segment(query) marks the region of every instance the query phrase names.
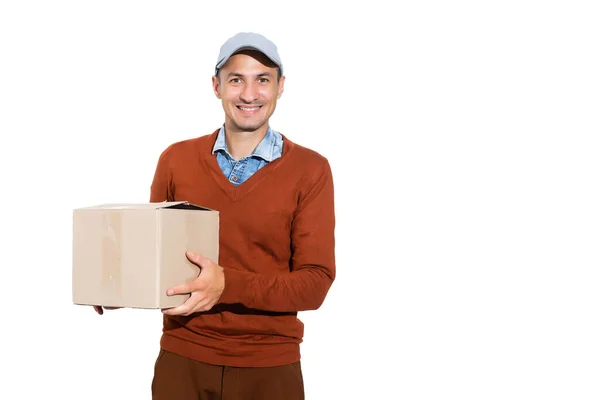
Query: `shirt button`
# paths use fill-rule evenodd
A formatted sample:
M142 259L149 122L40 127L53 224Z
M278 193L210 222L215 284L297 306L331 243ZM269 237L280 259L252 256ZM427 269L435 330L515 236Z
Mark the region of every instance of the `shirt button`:
M239 177L235 176L231 179L233 179L233 181L237 182L238 178Z

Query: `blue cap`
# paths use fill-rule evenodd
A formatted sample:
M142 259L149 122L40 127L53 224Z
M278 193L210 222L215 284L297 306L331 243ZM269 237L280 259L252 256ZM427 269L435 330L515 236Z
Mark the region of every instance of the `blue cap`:
M218 59L215 68L215 75L217 75L218 71L227 61L234 54L239 51L247 49L256 50L262 53L277 65L280 71L280 74L283 75L282 63L275 44L262 35L256 33L246 32L242 32L228 39L221 47Z

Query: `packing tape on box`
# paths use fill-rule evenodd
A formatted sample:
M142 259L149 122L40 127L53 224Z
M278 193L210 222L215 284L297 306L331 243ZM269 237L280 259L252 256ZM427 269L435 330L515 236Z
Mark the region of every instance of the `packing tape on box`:
M112 292L120 298L122 296L121 287L121 274L122 254L120 246L122 243L121 212L110 212L102 216L102 228L103 233L101 254L102 260L102 286L106 288L108 286Z

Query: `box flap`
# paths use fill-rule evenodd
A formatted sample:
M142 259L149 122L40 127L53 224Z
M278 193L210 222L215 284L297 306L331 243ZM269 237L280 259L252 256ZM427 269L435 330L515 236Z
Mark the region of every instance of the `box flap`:
M212 209L206 207L200 206L187 202L172 202L175 204L161 208L164 209L176 209L191 210L195 210L216 211Z

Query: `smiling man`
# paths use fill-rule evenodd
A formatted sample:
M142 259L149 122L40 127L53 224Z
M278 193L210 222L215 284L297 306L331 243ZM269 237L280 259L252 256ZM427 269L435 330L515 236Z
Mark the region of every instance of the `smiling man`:
M300 145L270 127L269 120L284 89L283 66L275 45L263 36L253 33L240 33L227 40L221 48L212 80L215 95L221 100L225 116L224 125L210 134L172 144L160 155L152 184L150 202L183 200L217 210L220 214L220 260L210 260L199 254L187 254L188 259L200 268L200 275L190 284L182 284L169 289L168 295L189 293L190 297L183 305L163 311L163 333L152 384L153 399L263 399L304 399L304 386L300 362L300 344L303 338L303 324L297 317L298 311L315 310L321 306L335 278L334 235L334 195L332 173L327 159L316 152Z

